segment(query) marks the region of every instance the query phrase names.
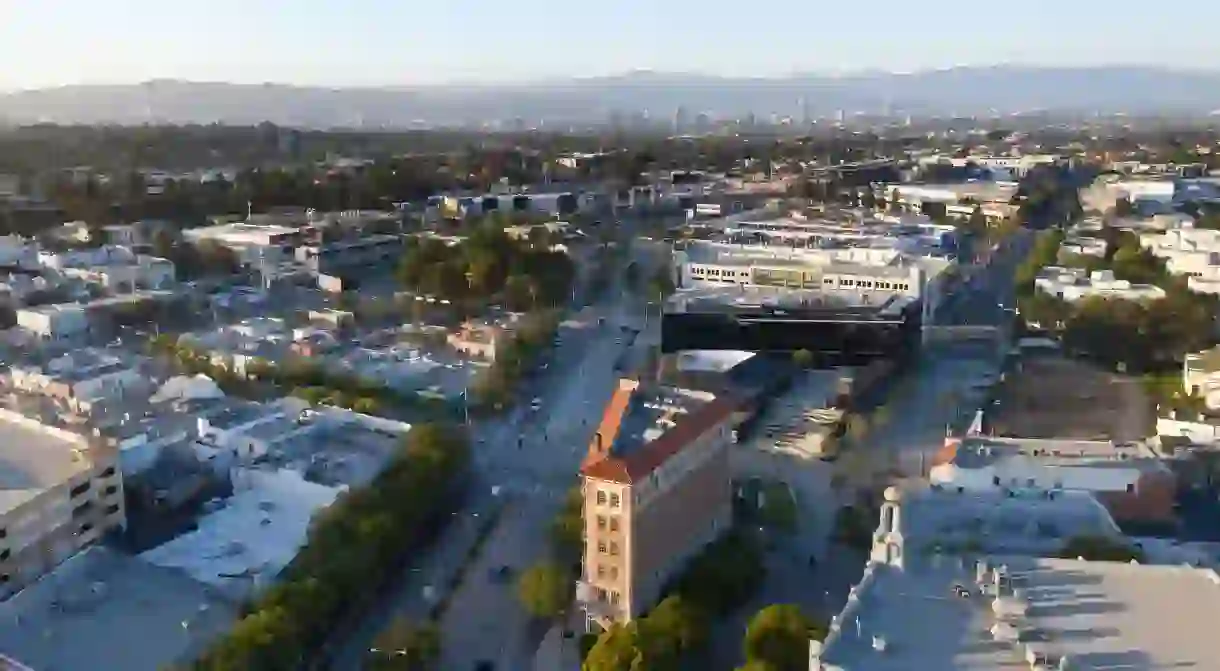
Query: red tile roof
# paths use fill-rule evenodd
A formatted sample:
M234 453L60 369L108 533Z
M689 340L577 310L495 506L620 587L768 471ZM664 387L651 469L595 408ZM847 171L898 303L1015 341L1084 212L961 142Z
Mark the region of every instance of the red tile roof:
M630 484L645 477L699 436L722 421L736 410L737 403L729 397L718 397L680 417L674 426L655 439L624 455L611 454L610 449L621 426L624 414L628 410L633 389L620 387L615 392L606 408L598 433L601 437L600 450L596 434L580 470L583 476L626 484Z

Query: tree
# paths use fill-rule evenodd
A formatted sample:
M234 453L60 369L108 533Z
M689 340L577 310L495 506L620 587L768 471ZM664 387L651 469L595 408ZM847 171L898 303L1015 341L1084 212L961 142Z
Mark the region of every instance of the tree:
M367 667L372 671L433 671L439 661L442 643L440 633L435 624L418 625L402 617L398 617L375 640L373 649L370 653Z
M709 624L705 613L680 595L671 595L662 600L647 616L639 621L637 628L637 644L648 669L666 669L679 667L684 657L704 644Z
M775 604L767 607L758 612L749 623L744 641L744 652L748 661L762 663L775 671L802 671L808 668L809 652L809 640L822 640L827 633L825 628L817 624L803 613L799 607L791 604Z
M517 587L517 595L522 605L532 616L543 619L558 619L569 606L574 585L573 579L569 572L559 565L547 562L534 565L520 576Z
M813 367L815 360L815 355L810 351L806 349L800 349L792 352L792 360L794 365L800 368L805 369Z
M642 655L637 647L637 631L633 624L615 624L601 634L583 662L581 671L645 671L642 667Z

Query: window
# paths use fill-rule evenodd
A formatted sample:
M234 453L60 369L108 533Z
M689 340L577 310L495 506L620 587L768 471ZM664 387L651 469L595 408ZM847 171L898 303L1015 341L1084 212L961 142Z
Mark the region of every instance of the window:
M0 561L8 560L11 555L11 550L7 548L0 552Z
M606 517L599 515L597 518L597 525L599 529L604 530L607 525Z
M618 604L620 600L620 593L617 591L611 591L610 596L610 603L614 605Z
M93 529L93 523L85 523L80 528L80 534L85 534Z
M993 476L992 481L994 486L1000 486L1001 484L1001 480L999 476Z
M101 472L101 477L108 478L114 476L116 472L114 467L112 466L105 469Z
M610 569L610 576L612 580L618 580L619 571L617 567L613 566Z
M619 531L619 517L611 517L609 521L609 527L610 531Z
M598 579L604 577L605 573L605 567L601 565L598 565L596 571Z
M117 486L112 485L107 487L103 490L104 496L110 496L115 494L118 490Z
M1135 484L1133 483L1128 483L1126 486L1126 492L1129 493L1134 493L1135 491Z
M70 489L70 497L74 498L88 491L90 487L90 482L87 481Z
M108 505L104 510L106 515L110 515L114 514L118 512L120 508L120 506L116 504Z
M620 496L617 494L610 494L610 506L613 508L618 508L620 505Z
M609 554L612 556L617 556L619 553L619 548L617 542L611 542L609 545Z
M87 513L92 507L92 501L87 501L73 508L72 515L75 517L83 515Z
M597 505L606 505L606 492L599 490L596 495L596 499Z
M597 545L599 554L600 553L604 555L607 551L606 541L598 541L598 545Z

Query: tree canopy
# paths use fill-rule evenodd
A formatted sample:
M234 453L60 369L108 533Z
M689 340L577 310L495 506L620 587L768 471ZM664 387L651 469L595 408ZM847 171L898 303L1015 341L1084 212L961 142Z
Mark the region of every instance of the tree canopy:
M809 667L809 640L822 640L827 632L826 628L805 615L798 606L789 604L775 604L761 610L750 620L744 640L744 651L748 663L759 664L770 671L803 671Z
M402 448L369 487L346 492L333 505L314 516L305 545L281 575L278 582L254 602L228 635L215 642L199 659L194 668L211 671L293 670L312 657L343 623L356 614L359 604L377 592L398 570L403 556L426 545L449 519L464 486L470 453L465 436L459 429L425 423L412 429Z

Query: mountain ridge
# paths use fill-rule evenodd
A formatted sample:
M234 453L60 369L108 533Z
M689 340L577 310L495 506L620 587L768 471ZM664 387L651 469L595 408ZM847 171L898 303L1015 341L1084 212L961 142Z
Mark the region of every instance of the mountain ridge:
M835 74L798 73L774 77L736 77L650 70L598 76L502 84L480 83L371 87L321 87L278 83L246 84L160 79L134 84L72 85L0 94L0 116L16 123L48 122L93 124L190 123L256 123L267 121L287 126L326 127L353 125L400 127L419 123L444 124L543 118L577 122L604 122L612 112L648 112L656 118L671 118L678 108L729 118L749 113L800 117L806 106L813 115L829 115L839 110L877 112L885 110L919 115L982 114L1037 110L1144 114L1161 112L1206 113L1220 108L1220 71L1144 66L1054 67L1050 66L996 65L895 73L864 72Z

